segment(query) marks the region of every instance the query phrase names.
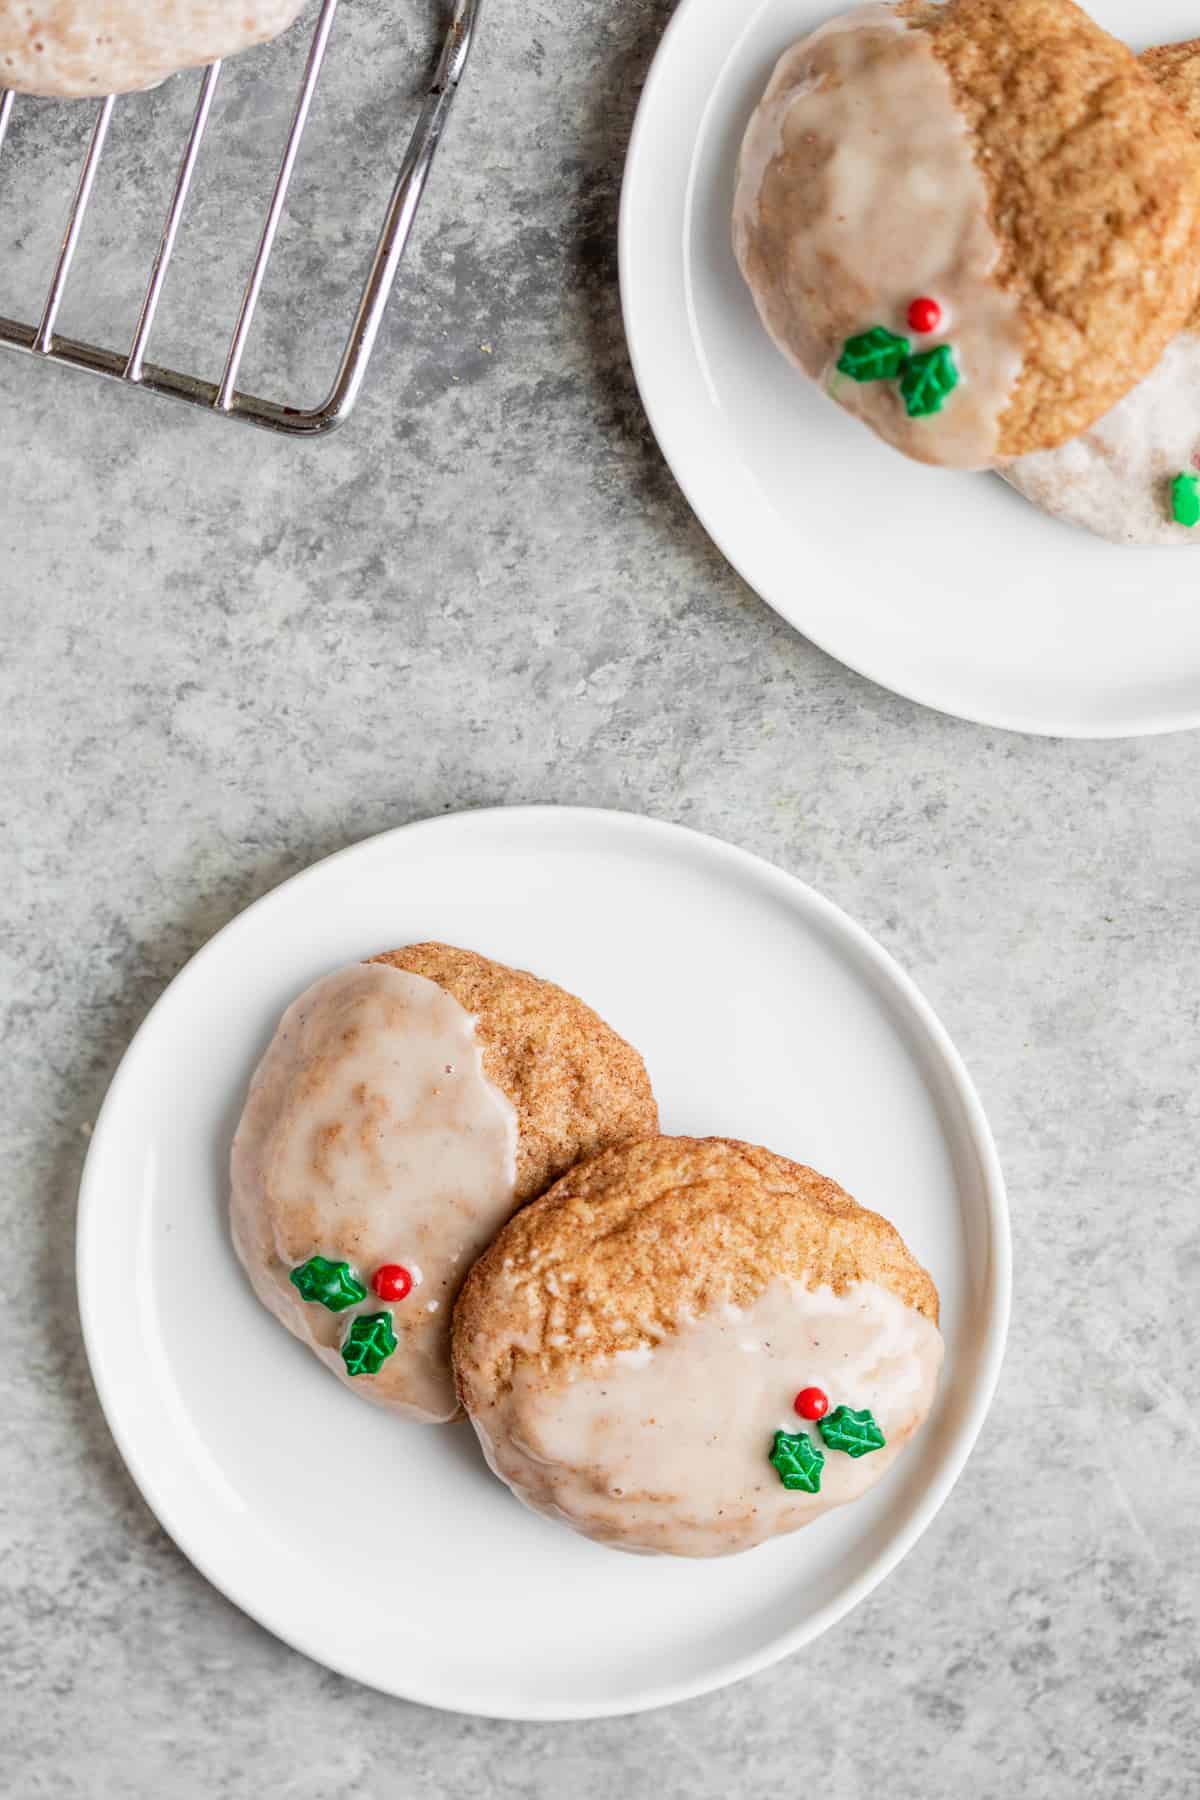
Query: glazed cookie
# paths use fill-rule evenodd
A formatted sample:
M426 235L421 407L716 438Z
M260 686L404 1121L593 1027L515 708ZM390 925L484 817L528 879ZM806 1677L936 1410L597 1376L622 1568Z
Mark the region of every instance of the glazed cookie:
M445 944L425 943L351 966L318 982L289 1007L252 1082L233 1146L231 1218L234 1243L260 1301L354 1390L400 1414L428 1422L448 1421L458 1411L449 1362L452 1305L470 1265L508 1218L583 1155L658 1129L655 1103L641 1058L580 1000L547 982Z
M1019 492L1047 513L1118 543L1186 546L1200 543L1200 394L1200 308L1170 344L1151 373L1112 410L1071 443L1011 463L1001 472ZM1147 51L1141 60L1200 137L1200 38Z
M304 0L103 0L57 0L35 6L31 0L0 0L0 88L46 96L85 97L148 88L181 68L208 63L274 37L290 25L300 11Z
M899 5L867 5L821 28L785 53L747 130L740 157L734 211L735 251L765 327L784 354L887 441L918 461L980 469L1063 443L1093 423L1145 375L1188 316L1200 290L1200 154L1184 122L1131 52L1066 0L905 0Z
M885 1474L930 1411L942 1360L937 1289L887 1220L862 1208L831 1180L763 1149L729 1140L660 1137L611 1148L573 1170L505 1228L468 1277L455 1311L453 1345L458 1391L493 1470L530 1507L606 1544L633 1551L709 1557L745 1550L857 1498Z

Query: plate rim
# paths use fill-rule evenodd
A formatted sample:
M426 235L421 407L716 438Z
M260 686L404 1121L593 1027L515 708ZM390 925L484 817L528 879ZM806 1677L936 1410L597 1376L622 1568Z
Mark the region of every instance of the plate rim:
M251 902L209 937L179 969L143 1017L121 1057L96 1117L80 1179L76 1211L76 1295L89 1370L103 1417L127 1471L158 1523L187 1560L225 1599L273 1636L318 1664L377 1692L454 1714L538 1723L629 1716L710 1693L771 1667L832 1627L883 1582L933 1522L965 1467L992 1403L1005 1353L1012 1299L1011 1221L1000 1160L983 1105L961 1055L925 995L887 949L842 908L798 877L756 853L691 827L624 809L546 804L469 808L419 819L375 833L308 864ZM206 1549L197 1546L189 1525L179 1528L121 1413L121 1389L132 1385L108 1371L100 1311L85 1273L104 1214L99 1194L101 1149L124 1100L152 1023L182 982L195 980L219 943L275 898L342 860L393 841L491 825L501 819L592 830L608 826L654 839L691 843L800 903L849 941L877 977L904 1003L949 1083L979 1165L986 1223L987 1273L981 1304L987 1315L973 1388L950 1437L942 1468L880 1553L824 1607L754 1652L727 1659L697 1678L665 1681L629 1700L536 1703L500 1708L481 1697L432 1691L406 1676L402 1688L327 1655L306 1633L281 1624L243 1596L241 1580L216 1570Z
M661 455L693 514L727 563L763 603L826 655L875 685L941 714L992 729L1051 738L1099 741L1166 735L1200 727L1200 702L1190 709L1152 714L1129 714L1101 723L975 707L934 694L922 680L891 678L860 653L848 656L820 630L813 631L767 593L747 567L749 559L734 553L729 540L732 531L718 520L715 507L702 497L691 454L692 433L673 424L670 398L661 387L652 355L636 316L644 276L633 272L640 267L635 216L636 186L654 160L652 143L658 124L659 99L676 85L674 58L694 20L704 14L731 16L721 0L679 0L654 54L638 101L622 174L618 223L618 272L622 320L628 353L641 403ZM729 27L739 38L774 0L762 0L750 15L740 14ZM690 219L695 138L686 173L682 205L685 227ZM699 120L707 118L712 92L705 96Z

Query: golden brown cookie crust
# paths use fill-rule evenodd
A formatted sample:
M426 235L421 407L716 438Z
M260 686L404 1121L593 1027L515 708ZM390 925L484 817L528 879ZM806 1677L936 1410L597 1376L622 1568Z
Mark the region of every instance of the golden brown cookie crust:
M1183 42L1155 47L1144 52L1139 59L1184 117L1192 131L1200 138L1200 37ZM1200 331L1200 302L1188 317L1187 328Z
M475 1020L486 1075L511 1100L518 1117L515 1202L521 1206L540 1193L580 1159L606 1146L653 1134L658 1130L657 1108L642 1057L580 999L549 982L468 951L430 941L390 952L371 959L431 980L448 992Z
M1200 292L1200 154L1183 121L1133 54L1068 0L904 0L900 15L928 32L975 139L975 156L989 189L991 221L1003 253L996 277L1002 287L1021 295L1024 364L1000 427L998 452L1002 459L1056 446L1085 430L1144 376L1191 312Z
M873 1281L938 1323L938 1294L933 1282L886 1219L860 1206L831 1179L757 1146L723 1138L656 1137L608 1149L572 1170L539 1200L514 1217L472 1270L457 1302L453 1325L453 1351L460 1398L469 1411L508 1387L515 1358L535 1358L552 1378L617 1351L636 1349L674 1331L683 1312L698 1316L726 1302L747 1308L777 1276L843 1291L852 1282Z
M1193 132L1200 135L1200 37L1181 42L1154 47L1143 52L1139 60L1186 118Z

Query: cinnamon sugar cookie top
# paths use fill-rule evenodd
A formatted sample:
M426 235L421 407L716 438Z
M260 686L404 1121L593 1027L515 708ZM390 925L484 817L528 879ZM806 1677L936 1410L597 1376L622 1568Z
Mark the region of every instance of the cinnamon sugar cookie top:
M1197 68L1197 60L1200 55L1200 37L1189 40L1153 47L1142 53L1139 60L1187 120L1194 133L1200 134L1200 75Z
M1185 41L1151 48L1142 53L1139 60L1184 118L1194 134L1200 140L1200 37ZM1200 303L1188 318L1188 329L1200 331Z
M1200 310L1197 306L1151 371L1108 412L1068 443L1006 464L1002 472L1011 485L1048 515L1122 545L1149 544L1175 548L1195 548L1200 542L1200 528L1191 524L1186 502L1199 487L1200 443ZM1200 137L1200 38L1147 50L1140 60L1194 132ZM1175 498L1182 487L1182 506Z
M776 1276L842 1292L852 1281L874 1281L937 1323L938 1299L934 1284L889 1221L861 1206L828 1177L757 1146L723 1138L655 1137L610 1149L575 1167L543 1198L514 1219L471 1272L455 1312L455 1359L465 1403L485 1388L503 1386L513 1361L532 1358L555 1377L600 1356L637 1350L673 1331L682 1316L699 1316L724 1304L747 1307Z

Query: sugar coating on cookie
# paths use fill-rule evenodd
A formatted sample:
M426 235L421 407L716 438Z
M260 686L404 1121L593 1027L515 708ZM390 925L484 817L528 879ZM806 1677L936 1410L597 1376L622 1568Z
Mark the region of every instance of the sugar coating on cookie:
M458 1412L449 1356L453 1301L472 1263L515 1209L584 1153L656 1127L656 1110L641 1058L583 1003L547 982L445 945L425 944L344 969L317 982L288 1009L252 1082L231 1154L233 1240L260 1301L353 1391L407 1418L446 1421Z
M1131 54L1067 0L904 0L904 4L865 6L822 27L784 54L749 125L740 156L734 208L734 248L764 325L784 354L886 440L919 461L979 469L1064 441L1103 413L1146 372L1193 305L1200 283L1200 162L1185 127Z
M1182 474L1186 481L1200 464L1200 317L1194 312L1185 328L1169 344L1154 369L1111 410L1078 437L1056 449L1021 458L1001 469L1006 480L1048 515L1117 543L1183 547L1200 545L1200 529L1177 521L1174 489ZM1200 136L1200 39L1147 51L1141 61Z
M1178 477L1198 471L1200 454L1200 333L1186 329L1170 343L1153 371L1118 405L1077 438L1056 449L1021 458L999 471L1014 488L1048 515L1118 544L1186 547L1200 544L1200 530L1176 521L1173 490Z
M470 1275L455 1313L454 1354L460 1392L491 1467L528 1506L599 1541L631 1551L705 1557L745 1550L859 1497L884 1476L930 1411L942 1361L936 1289L888 1222L856 1205L834 1182L756 1147L727 1141L659 1138L604 1153L571 1173L509 1225ZM869 1420L880 1441L868 1451L833 1448L844 1412ZM796 1415L796 1394L815 1387L829 1400L829 1414L816 1424ZM794 1478L795 1458L808 1476Z

